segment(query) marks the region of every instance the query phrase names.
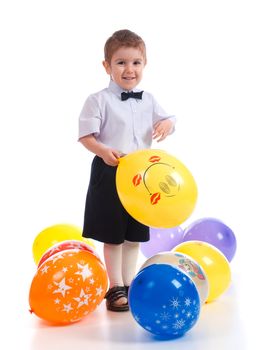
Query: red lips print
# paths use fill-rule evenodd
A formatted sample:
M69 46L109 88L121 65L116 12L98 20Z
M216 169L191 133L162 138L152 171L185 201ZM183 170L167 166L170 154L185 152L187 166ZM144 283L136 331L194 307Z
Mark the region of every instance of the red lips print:
M155 156L151 156L149 159L149 162L153 163L158 162L160 161L161 157L157 156L153 155Z
M141 174L136 174L138 175L135 175L132 181L134 186L135 186L135 187L139 185L142 180L142 178Z
M152 194L150 198L152 206L153 205L154 205L158 203L158 202L161 198L160 193L158 192L153 194Z

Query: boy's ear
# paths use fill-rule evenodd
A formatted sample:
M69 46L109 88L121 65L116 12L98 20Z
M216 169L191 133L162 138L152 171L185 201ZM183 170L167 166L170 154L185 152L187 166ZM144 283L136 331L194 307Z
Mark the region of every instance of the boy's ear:
M106 71L106 73L110 75L111 74L111 70L110 65L107 61L104 60L102 63Z

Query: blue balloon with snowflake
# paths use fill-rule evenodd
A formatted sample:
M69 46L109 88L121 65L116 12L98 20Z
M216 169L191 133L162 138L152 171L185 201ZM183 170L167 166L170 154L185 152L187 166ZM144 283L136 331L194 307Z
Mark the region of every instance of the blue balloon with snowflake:
M168 264L154 264L145 268L138 273L131 284L129 291L129 302L131 313L138 324L151 333L159 336L174 337L182 336L195 325L199 317L200 311L200 298L196 286L190 277L182 271L176 267Z

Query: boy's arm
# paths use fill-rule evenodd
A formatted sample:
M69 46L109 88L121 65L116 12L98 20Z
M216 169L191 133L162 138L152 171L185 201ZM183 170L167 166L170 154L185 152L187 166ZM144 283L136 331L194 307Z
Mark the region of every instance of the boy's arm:
M175 129L176 117L173 115L167 113L158 103L152 95L153 101L153 139L155 139L159 142L163 140L169 135L173 133Z
M93 153L102 158L107 165L114 166L118 165L118 159L122 154L118 151L110 148L97 141L94 136L91 134L80 138L78 142L81 142L83 146Z

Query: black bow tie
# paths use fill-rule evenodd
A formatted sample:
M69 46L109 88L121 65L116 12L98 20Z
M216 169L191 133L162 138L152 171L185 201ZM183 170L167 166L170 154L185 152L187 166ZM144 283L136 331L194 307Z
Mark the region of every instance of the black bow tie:
M129 91L131 92L122 92L121 95L121 100L124 101L130 99L128 98L142 99L142 97L143 91L137 92Z

